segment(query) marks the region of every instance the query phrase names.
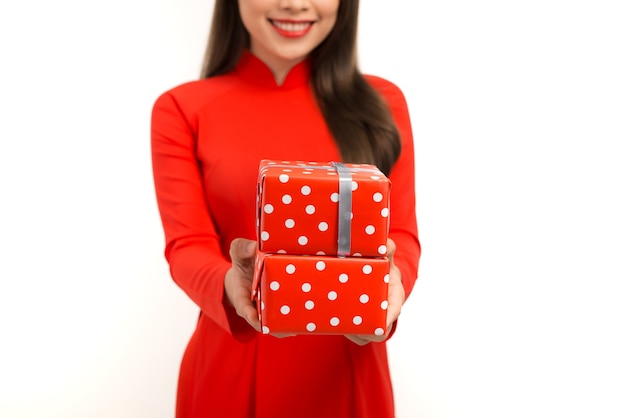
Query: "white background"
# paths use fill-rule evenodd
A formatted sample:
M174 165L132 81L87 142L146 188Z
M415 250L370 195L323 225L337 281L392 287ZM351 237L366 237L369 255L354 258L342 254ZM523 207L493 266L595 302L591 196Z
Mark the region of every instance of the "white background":
M622 0L439 1L363 0L360 23L360 57L362 70L391 79L403 89L410 106L416 144L418 219L423 250L420 278L401 316L401 324L389 347L399 418L625 417L626 215L626 12ZM163 90L197 77L207 35L212 2L195 0L38 1L1 3L0 16L0 417L75 418L172 417L179 360L196 319L196 309L170 279L162 254L163 239L153 194L149 153L149 121L152 102Z

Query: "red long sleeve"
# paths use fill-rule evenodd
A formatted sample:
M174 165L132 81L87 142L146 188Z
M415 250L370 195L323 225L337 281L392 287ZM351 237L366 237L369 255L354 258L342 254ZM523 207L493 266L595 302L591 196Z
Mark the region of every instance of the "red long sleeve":
M255 331L224 301L224 277L231 264L222 253L219 236L206 203L200 170L195 152L195 135L188 119L171 94L165 94L157 100L153 109L152 138L152 155L154 180L157 193L157 200L163 224L166 242L165 255L170 267L172 278L201 309L203 313L210 317L223 328L241 338L246 334L250 339Z

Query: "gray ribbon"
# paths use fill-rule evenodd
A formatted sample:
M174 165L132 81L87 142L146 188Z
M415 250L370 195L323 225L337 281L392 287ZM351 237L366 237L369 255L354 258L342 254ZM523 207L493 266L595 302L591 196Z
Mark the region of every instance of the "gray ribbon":
M351 244L351 225L352 203L352 176L349 168L339 162L330 162L338 173L339 181L338 219L338 247L337 254L340 256L349 256Z

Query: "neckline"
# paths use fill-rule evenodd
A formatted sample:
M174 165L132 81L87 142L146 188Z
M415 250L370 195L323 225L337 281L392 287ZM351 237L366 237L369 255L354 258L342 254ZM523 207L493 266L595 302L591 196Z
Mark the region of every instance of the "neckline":
M291 68L282 84L278 85L270 68L262 61L247 49L245 49L235 69L235 71L240 77L253 84L262 87L280 90L288 90L297 87L307 86L309 84L310 72L310 62L307 58Z

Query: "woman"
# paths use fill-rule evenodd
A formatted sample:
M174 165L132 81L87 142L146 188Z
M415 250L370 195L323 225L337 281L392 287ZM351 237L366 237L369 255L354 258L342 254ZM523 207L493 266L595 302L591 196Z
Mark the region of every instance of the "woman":
M202 310L182 361L177 399L177 417L210 417L231 418L334 417L384 418L395 416L385 341L393 332L402 304L416 281L420 249L416 227L412 133L405 100L398 87L380 78L360 75L356 62L358 0L216 0L202 79L175 87L158 98L154 106L152 124L152 150L155 187L166 240L165 252L173 279ZM334 335L278 336L260 334L256 311L250 299L255 233L255 192L259 160L266 159L375 163L392 181L389 252L391 275L388 315L389 331L383 336Z

